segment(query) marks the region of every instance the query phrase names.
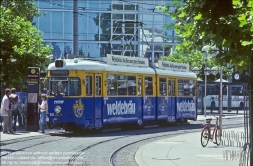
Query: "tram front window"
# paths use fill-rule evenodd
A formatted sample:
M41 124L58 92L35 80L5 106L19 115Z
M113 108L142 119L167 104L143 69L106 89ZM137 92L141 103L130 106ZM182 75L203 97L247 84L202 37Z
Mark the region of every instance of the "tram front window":
M64 78L62 77L58 78L49 78L48 87L48 94L51 95L55 95L72 96L80 96L81 94L81 88L80 79L79 78L67 77Z

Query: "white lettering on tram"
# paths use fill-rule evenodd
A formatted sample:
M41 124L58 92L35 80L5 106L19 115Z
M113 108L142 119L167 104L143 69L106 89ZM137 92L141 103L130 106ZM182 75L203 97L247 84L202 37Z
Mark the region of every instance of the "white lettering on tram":
M177 105L177 109L179 112L188 111L196 111L196 105L193 101L192 99L191 103L188 99L188 101L184 100L182 102L178 102Z
M116 101L116 103L108 104L107 105L107 109L108 115L120 115L135 114L136 110L135 109L135 103L132 103L131 99L128 104L125 100L123 103L120 101Z

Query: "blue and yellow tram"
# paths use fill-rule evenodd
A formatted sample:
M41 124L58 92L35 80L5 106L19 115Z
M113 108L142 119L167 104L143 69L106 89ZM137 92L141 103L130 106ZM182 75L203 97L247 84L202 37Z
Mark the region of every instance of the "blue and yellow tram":
M136 124L141 125L149 123L184 121L190 119L194 120L197 118L196 95L196 84L197 78L195 74L189 71L189 66L186 64L159 61L158 67L150 67L148 59L144 58L120 56L116 55L108 55L105 59L101 60L89 59L60 59L49 65L46 75L46 84L48 96L48 106L49 124L61 127L70 130L80 127L85 129L89 129L130 124Z

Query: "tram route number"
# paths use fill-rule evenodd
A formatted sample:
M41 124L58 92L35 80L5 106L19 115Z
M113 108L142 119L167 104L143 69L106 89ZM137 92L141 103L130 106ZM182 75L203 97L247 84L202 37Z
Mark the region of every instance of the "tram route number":
M50 113L49 116L54 116L54 113Z

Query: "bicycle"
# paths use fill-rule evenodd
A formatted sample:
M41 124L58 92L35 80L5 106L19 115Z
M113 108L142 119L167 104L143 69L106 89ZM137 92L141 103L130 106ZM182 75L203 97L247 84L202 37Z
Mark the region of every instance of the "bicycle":
M212 118L206 119L206 125L205 123L201 133L201 144L204 148L208 143L210 138L210 140L215 144L218 146L220 145L221 141L221 133L220 128L218 124L218 117L216 117L216 123L213 130L213 132L211 135L211 124L210 124L212 120ZM213 140L215 137L215 143Z

